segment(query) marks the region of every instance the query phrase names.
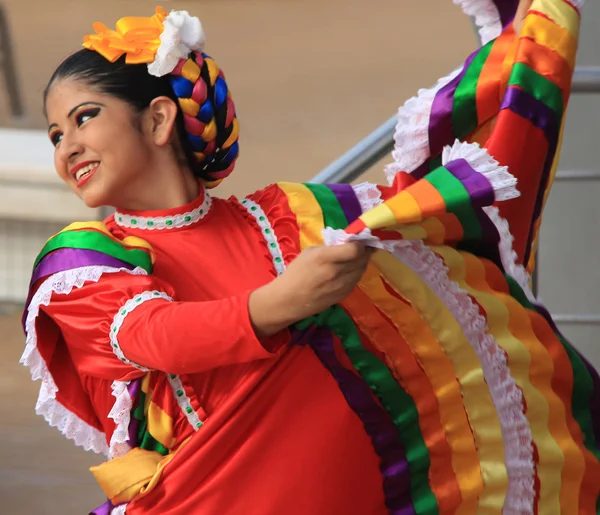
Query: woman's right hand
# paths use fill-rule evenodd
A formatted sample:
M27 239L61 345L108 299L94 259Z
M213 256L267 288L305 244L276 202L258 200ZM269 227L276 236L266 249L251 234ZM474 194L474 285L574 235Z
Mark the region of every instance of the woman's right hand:
M372 250L359 242L352 242L341 245L312 247L300 253L283 274L267 285L254 291L250 297L249 307L251 319L258 337L267 337L307 317L314 315L343 300L353 289L362 276L369 262Z

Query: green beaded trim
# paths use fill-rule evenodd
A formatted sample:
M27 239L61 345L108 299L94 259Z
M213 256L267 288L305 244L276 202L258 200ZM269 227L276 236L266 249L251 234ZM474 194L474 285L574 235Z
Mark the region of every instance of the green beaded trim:
M285 269L285 265L281 249L274 231L266 215L260 206L250 199L245 199L240 202L255 219L261 230L264 239L266 240L267 246L272 257L274 266L277 273L279 276Z
M206 191L204 200L201 206L191 211L181 214L165 217L153 217L133 216L115 212L114 217L115 223L121 227L142 229L147 230L156 230L181 228L196 223L206 216L210 209L212 204L211 198Z
M168 379L176 399L181 409L191 426L197 431L203 424L191 404L191 400L186 394L180 378L175 374L169 374Z

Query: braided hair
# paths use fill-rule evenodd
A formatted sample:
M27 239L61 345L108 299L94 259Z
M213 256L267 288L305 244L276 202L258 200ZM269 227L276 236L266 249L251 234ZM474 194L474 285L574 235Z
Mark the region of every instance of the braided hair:
M177 97L183 116L185 131L203 178L207 180L207 187L213 187L217 185L232 172L238 155L239 124L236 117L234 104L223 74L213 59L204 53L192 52L187 60L180 61L169 77L172 88Z
M68 56L54 72L44 92L44 105L50 89L56 81L68 78L81 81L101 92L115 97L128 103L136 112L141 113L150 106L152 100L160 96L171 98L178 106L176 125L178 138L188 164L194 174L209 188L215 187L233 171L238 154L239 127L234 104L223 73L212 58L203 53L191 52L187 59L181 60L171 74L161 77L150 75L146 64L126 64L124 56L114 62L109 61L93 50L82 49Z

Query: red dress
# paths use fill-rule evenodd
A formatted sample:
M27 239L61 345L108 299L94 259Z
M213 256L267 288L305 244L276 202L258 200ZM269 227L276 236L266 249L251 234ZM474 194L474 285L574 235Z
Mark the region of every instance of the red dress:
M213 199L196 222L167 226L164 221L203 208L204 193L196 201L180 208L162 211L117 214L106 223L114 237L140 236L152 245L156 258L152 277L121 272L104 276L65 295L55 295L44 311L58 326L109 442L115 429L115 422L108 416L115 402L112 381L126 381L140 375L139 367L179 374L204 424L168 465L152 493L127 505L127 514L284 514L386 514L378 457L358 417L349 407L334 379L308 346L289 345L288 331L261 342L256 338L248 316L248 294L276 277L272 258L257 222L237 200ZM286 262L299 253L298 228L281 190L274 186L249 197L259 203L277 235ZM167 295L141 304L125 316L117 333L122 358L110 350L109 334L115 315L127 302L145 291L160 291ZM175 438L182 440L191 434L189 422L181 411L175 419ZM139 228L143 219L163 228Z
M78 445L108 454L110 460L92 471L110 501L93 515L341 514L448 515L456 513L595 514L600 492L600 375L561 334L549 314L533 295L525 265L532 267L543 206L556 168L562 123L573 70L581 0L540 2L527 16L520 36L509 23L517 2L494 0L481 17L491 22L481 34L499 36L474 53L463 66L400 109L393 163L387 166L391 187L278 183L240 203L201 196L189 206L161 212L119 213L105 223L74 224L50 239L36 260L24 320L27 342L22 361L42 383L36 411ZM379 247L354 291L340 303L264 341L257 340L248 317L248 293L272 280L302 250L321 243L336 244L357 237Z

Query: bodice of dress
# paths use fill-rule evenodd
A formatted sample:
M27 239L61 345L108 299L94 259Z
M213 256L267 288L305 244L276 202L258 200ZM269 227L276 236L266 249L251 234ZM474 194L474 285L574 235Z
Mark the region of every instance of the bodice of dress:
M285 207L283 195L274 186L256 195L262 206L258 216L235 198L226 199L212 198L202 188L198 197L189 204L170 210L137 212L117 212L106 224L115 237L123 239L130 235L140 237L151 244L155 257L153 275L173 288L179 301L207 302L239 297L265 285L276 277L272 254L267 249L258 218L264 218L270 230L282 236L279 248L283 246L288 257L299 253L299 247L292 237L298 231L293 217L281 220L278 215ZM194 374L191 380L200 398L200 404L208 415L234 391L249 372L270 365L260 362L233 364Z

